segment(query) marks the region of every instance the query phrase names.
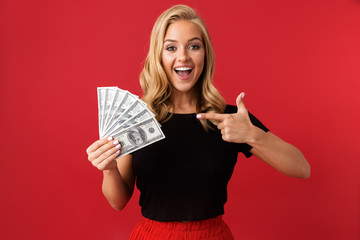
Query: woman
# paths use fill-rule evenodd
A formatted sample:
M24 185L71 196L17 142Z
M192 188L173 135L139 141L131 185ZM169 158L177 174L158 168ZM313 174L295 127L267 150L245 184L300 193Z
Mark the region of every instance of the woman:
M214 68L214 54L211 42L205 25L193 9L183 5L177 5L165 11L157 20L152 30L150 48L140 80L143 91L143 99L154 113L161 124L166 138L128 155L115 159L121 153L121 146L118 141L110 137L96 141L87 149L88 157L94 166L103 171L103 193L113 208L120 210L125 207L133 193L135 182L141 193L140 204L143 217L134 230L130 239L233 239L231 232L221 217L224 213L224 205L227 199L227 184L231 177L237 158L238 152L242 152L247 158L253 154L287 176L306 178L310 177L310 166L298 149L269 132L266 127L247 111L243 101L245 94L241 92L236 101L237 106L226 105L224 100L212 84Z

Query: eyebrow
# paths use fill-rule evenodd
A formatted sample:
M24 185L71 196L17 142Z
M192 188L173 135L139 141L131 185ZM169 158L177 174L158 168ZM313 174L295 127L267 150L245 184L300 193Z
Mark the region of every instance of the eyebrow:
M202 41L199 37L194 37L190 39L187 41L190 42L197 40ZM165 38L164 43L167 42L177 42L177 40L170 39L166 39Z

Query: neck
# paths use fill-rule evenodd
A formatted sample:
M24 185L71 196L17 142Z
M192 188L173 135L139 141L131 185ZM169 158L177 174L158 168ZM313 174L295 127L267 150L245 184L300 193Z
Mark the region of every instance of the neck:
M198 97L196 92L194 91L185 92L181 92L174 90L176 91L173 91L170 98L172 104L173 105L169 106L169 111L175 113L195 113L197 110L197 105Z

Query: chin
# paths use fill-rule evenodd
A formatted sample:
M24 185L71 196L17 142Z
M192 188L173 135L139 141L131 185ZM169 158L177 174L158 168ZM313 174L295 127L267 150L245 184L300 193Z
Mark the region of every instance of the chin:
M194 89L195 84L188 85L186 84L187 85L181 84L182 85L174 84L176 85L172 84L173 91L184 93L187 93L193 91Z

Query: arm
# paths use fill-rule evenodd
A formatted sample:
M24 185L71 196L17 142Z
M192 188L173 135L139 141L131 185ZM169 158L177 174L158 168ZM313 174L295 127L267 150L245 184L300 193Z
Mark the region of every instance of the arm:
M270 132L265 132L255 126L253 138L247 143L253 147L250 152L263 161L267 163L273 167L280 172L288 176L306 179L310 177L310 166L301 152L301 151L294 146L284 141L275 135Z
M120 210L124 208L131 197L134 189L135 177L134 171L132 163L133 159L132 155L126 155L115 160L121 151L121 146L117 140L114 141L110 136L97 141L90 145L86 151L88 155L88 160L97 168L103 172L103 177L102 190L104 195L112 207L117 210Z
M238 112L233 114L223 114L209 113L199 114L197 118L215 120L219 122L217 126L221 131L223 140L230 142L242 143L246 143L253 147L250 152L282 173L289 176L301 178L308 178L310 175L310 166L302 154L297 148L281 139L270 132L266 132L251 123L248 112L243 102L244 93L241 93L236 100L238 108Z
M112 169L107 170L103 170L103 177L102 190L104 195L110 204L113 208L119 211L123 209L126 205L130 199L133 193L134 189L135 179L133 165L132 166L133 158L130 154L117 159L117 167Z

